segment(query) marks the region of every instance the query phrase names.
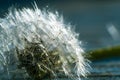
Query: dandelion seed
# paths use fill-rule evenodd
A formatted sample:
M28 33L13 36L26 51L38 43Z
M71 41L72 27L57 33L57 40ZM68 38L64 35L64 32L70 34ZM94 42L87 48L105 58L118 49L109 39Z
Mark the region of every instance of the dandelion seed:
M34 9L24 8L21 10L13 9L15 10L9 10L8 16L7 14L6 17L2 19L0 19L0 26L1 30L0 39L1 44L0 45L0 57L3 57L3 63L4 63L8 62L8 58L5 56L9 55L9 63L7 63L7 71L9 72L9 76L11 75L13 71L14 70L9 67L11 66L16 68L14 69L18 69L17 65L19 64L21 68L22 74L27 76L27 75L33 79L37 80L41 79L47 74L51 74L55 77L58 77L57 72L63 71L64 74L68 76L72 74L72 76L77 75L80 79L79 75L85 76L88 72L87 67L89 66L87 61L84 59L83 55L84 51L83 50L80 46L81 45L78 39L77 38L77 33L71 30L71 25L66 25L64 22L63 17L59 16L58 13L47 12L43 10L38 9L38 6L37 8L36 4ZM73 62L76 65L72 66ZM18 71L14 74L18 74L19 71Z

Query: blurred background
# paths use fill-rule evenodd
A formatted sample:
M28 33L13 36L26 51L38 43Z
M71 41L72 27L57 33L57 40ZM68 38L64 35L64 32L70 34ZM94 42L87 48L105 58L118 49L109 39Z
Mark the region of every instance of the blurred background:
M74 26L73 27L77 33L81 33L80 34L79 40L83 41L82 46L85 50L86 51L99 49L109 47L116 46L120 45L120 0L0 0L0 17L3 18L8 12L8 10L10 7L19 9L23 7L33 8L34 1L35 1L40 9L44 9L44 8L54 12L57 11L58 11L61 16L62 14L65 20L65 23L69 23ZM120 80L120 57L117 58L113 58L101 60L97 62L92 63L91 65L93 69L93 70L91 71L93 75L93 79L91 76L91 80L95 80L94 77L98 78L95 76L97 75L99 79L96 80ZM119 54L119 50L117 53ZM88 80L90 80L89 77ZM116 52L115 53L116 55ZM112 75L114 76L111 76Z
M113 46L118 45L120 44L120 0L0 0L0 17L4 17L7 14L8 10L10 7L17 8L27 7L32 8L35 1L39 7L39 8L44 9L44 8L49 9L54 12L55 11L57 11L61 14L59 15L63 15L64 18L66 23L68 23L70 22L73 26L75 28L76 32L80 33L80 35L79 39L83 42L83 45L82 45L85 49L86 50L90 50L98 48Z

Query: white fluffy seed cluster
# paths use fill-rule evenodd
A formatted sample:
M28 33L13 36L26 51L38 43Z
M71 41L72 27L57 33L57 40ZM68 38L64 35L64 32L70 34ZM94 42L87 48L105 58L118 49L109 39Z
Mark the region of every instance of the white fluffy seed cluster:
M60 15L57 12L55 13L38 9L37 5L36 7L35 5L34 9L24 8L21 10L16 10L18 9L13 10L9 10L8 16L7 14L5 18L1 18L0 21L0 31L1 29L0 36L0 58L1 56L0 61L5 63L2 65L7 65L8 61L6 60L6 56L5 51L10 51L10 50L15 48L16 47L20 50L25 49L26 45L24 38L27 39L28 42L33 43L39 43L41 39L43 41L44 45L43 47L49 51L53 51L57 49L58 53L59 56L62 63L62 65L61 67L66 75L69 75L74 72L79 78L80 75L85 76L88 72L89 74L88 69L87 71L89 65L88 64L87 60L84 59L83 54L84 52L82 48L80 47L81 43L78 39L78 37L79 35L73 31L72 32L71 25L69 25L65 24L62 16L58 16ZM74 68L71 68L71 64L69 64L73 62L75 64ZM9 72L9 67L7 69ZM15 52L14 55L17 55ZM9 73L8 73L9 75L11 74Z

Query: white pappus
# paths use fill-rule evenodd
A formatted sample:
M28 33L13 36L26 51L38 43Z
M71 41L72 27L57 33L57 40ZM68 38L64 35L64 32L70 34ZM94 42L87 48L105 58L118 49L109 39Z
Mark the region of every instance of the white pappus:
M79 77L79 80L81 75L83 76L87 76L85 75L90 72L88 70L89 65L87 60L83 57L84 50L80 47L81 43L78 39L78 34L74 32L71 28L73 27L70 25L65 24L62 16L59 16L58 12L54 13L53 13L49 11L41 10L35 5L34 9L24 8L20 10L16 9L12 10L10 9L8 14L7 14L5 18L1 18L0 21L0 26L1 30L0 35L0 58L1 56L0 61L5 63L2 65L6 66L7 65L6 71L7 69L7 76L8 74L10 78L11 76L11 68L9 68L9 63L12 63L9 61L8 63L6 55L13 55L15 58L15 60L17 56L16 56L17 54L15 50L12 51L15 53L7 53L5 54L6 51L11 51L9 50L13 49L17 47L20 51L21 50L25 49L27 44L24 38L30 43L40 43L41 39L43 43L42 45L42 42L40 46L44 48L49 52L53 51L57 50L57 52L60 58L60 62L62 63L59 67L62 69L66 76L67 75L72 75L73 73ZM71 63L73 63L75 64L72 69L71 67L72 67ZM55 74L54 70L51 69L52 72L55 76L54 72ZM51 53L48 53L48 54L49 55ZM13 65L15 65L18 63L16 62L17 63Z

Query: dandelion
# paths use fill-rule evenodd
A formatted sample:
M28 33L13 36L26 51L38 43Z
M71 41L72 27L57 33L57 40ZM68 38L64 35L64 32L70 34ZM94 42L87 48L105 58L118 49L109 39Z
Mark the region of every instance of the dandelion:
M6 66L1 70L6 70L7 73L6 73L9 77L9 79L13 79L12 75L14 72L14 75L19 73L19 75L21 71L21 75L25 77L26 76L30 77L33 79L38 80L42 79L46 75L57 77L57 73L59 72L63 73L67 76L72 76L77 75L79 80L81 75L85 77L87 73L89 73L87 69L89 68L88 62L85 58L84 60L83 54L84 52L82 48L80 47L81 43L78 39L78 34L73 31L71 25L69 25L65 24L62 16L59 16L58 12L54 13L50 12L51 11L39 10L35 3L35 5L34 9L24 8L20 10L16 9L12 10L10 9L8 14L7 14L5 18L1 18L0 21L0 27L1 31L0 34L0 57L1 66ZM19 66L21 68L18 68L18 64Z

